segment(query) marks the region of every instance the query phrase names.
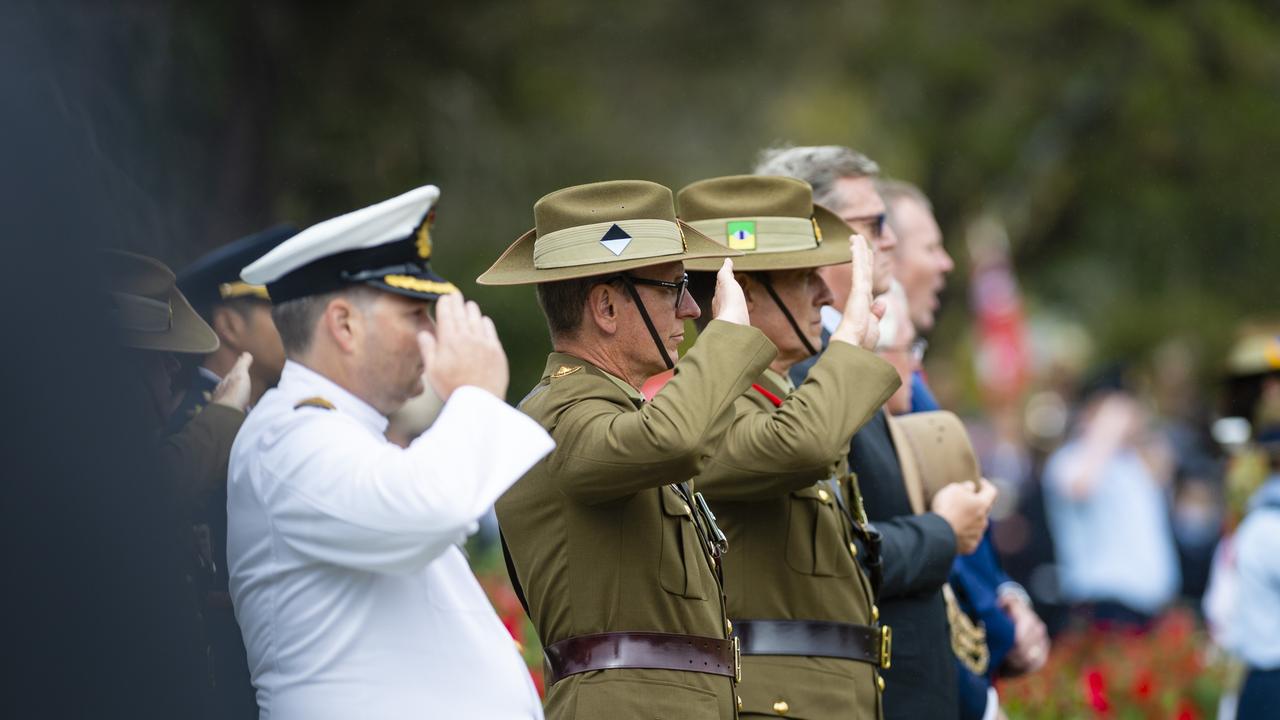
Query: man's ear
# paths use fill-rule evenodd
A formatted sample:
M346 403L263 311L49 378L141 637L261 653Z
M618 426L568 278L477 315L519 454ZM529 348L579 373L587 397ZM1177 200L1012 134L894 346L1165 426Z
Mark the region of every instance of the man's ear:
M237 353L243 349L244 345L243 341L247 328L246 319L238 312L231 308L220 304L213 309L211 319L211 326L219 338L223 346Z
M320 321L323 331L332 338L335 344L346 353L353 353L358 344L360 337L364 331L363 316L359 309L346 297L340 296L330 301L326 307Z
M759 287L754 277L750 273L742 272L735 272L734 276L742 290L748 309L749 313L755 309L755 298Z
M588 319L605 335L612 335L617 332L620 296L613 285L602 283L592 287L589 292L585 311Z

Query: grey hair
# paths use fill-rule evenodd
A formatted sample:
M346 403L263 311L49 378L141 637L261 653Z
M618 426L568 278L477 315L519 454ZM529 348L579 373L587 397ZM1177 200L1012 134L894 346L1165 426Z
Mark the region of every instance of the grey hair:
M344 297L363 309L367 308L381 291L366 285L355 285L334 292L304 297L273 305L272 310L272 317L282 341L287 357L294 358L306 353L310 347L321 315L333 300Z
M908 199L914 200L933 213L933 207L930 200L918 186L906 181L887 178L877 178L875 184L878 192L888 208L888 215L892 217L894 203L901 200Z
M761 151L753 172L757 175L780 175L804 180L811 185L815 202L829 207L834 204L833 190L836 180L842 177L879 177L880 166L868 157L847 147L834 145L822 146L784 146L769 148Z

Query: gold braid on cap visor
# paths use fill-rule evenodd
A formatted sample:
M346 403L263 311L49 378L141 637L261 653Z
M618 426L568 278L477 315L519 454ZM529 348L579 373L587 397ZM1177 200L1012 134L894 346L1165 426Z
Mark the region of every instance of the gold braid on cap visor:
M427 280L405 275L387 275L380 279L385 284L392 287L418 292L442 295L457 293L459 289L452 283Z
M220 284L218 290L220 298L225 300L228 299L246 297L253 297L268 300L270 299L266 287L261 285L255 285L240 281Z
M567 228L536 237L533 252L533 264L536 269L548 269L591 265L626 260L682 254L685 250L683 234L677 223L656 219L636 219L603 222ZM601 241L615 225L630 236L622 250L616 253Z
M691 221L687 223L718 242L734 247L729 241L730 225L737 223L754 223L755 245L754 249L738 248L753 254L762 254L801 251L815 249L821 244L821 235L816 222L813 218L781 217L755 217L745 216Z

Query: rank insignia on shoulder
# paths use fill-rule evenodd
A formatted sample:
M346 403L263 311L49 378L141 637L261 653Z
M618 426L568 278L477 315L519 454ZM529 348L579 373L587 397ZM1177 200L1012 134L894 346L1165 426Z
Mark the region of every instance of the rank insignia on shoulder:
M582 366L572 366L562 365L549 376L553 379L558 379L572 374L581 370Z
M332 410L336 408L331 402L321 397L317 396L299 401L294 407L295 410L305 407L313 407L328 410Z

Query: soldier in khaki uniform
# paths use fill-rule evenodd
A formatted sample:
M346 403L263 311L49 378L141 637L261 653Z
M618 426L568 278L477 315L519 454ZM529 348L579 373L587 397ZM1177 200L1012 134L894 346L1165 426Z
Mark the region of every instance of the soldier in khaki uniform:
M128 371L119 381L133 388L156 438L151 460L168 482L165 496L157 499L171 514L175 555L183 589L183 656L174 660L179 675L190 684L184 690L200 708L189 716L222 719L229 716L219 710L219 690L211 656L204 590L213 553L207 535L197 534L191 523L192 513L211 487L224 483L231 445L244 420L250 393L249 369L252 358L246 353L233 363L225 378L212 388L207 408L178 430L166 433L165 425L177 402L172 389L180 364L179 356L199 356L219 349L219 337L200 317L177 286L175 276L167 266L153 258L117 250L106 250L99 257L110 293L110 311Z
M872 586L858 561L858 545L867 535L857 496L845 498L838 487L851 435L877 411L900 384L893 367L869 351L878 339L877 316L872 312L871 277L873 262L870 246L832 213L814 204L808 183L785 177L739 176L705 180L686 187L676 196L682 220L745 255L735 261L752 320L779 349L777 358L735 402L735 417L722 443L694 481L714 507L731 549L724 562L728 610L742 645L743 680L739 689L744 717L879 718L878 668L887 660L887 639L878 627ZM813 355L822 338L820 309L833 299L817 268L851 262L854 287L828 348L798 389L786 376L790 366ZM706 261L691 261L689 269L712 269Z
M547 195L534 205L536 228L523 236L478 280L483 284L536 284L555 348L540 381L520 405L549 431L558 446L497 502L497 513L519 586L523 587L531 617L546 648L548 718L724 719L736 717L735 659L719 576L723 537L690 481L730 425L733 404L775 358L774 344L749 324L745 302L727 261L720 271L714 318L691 353L673 363L686 320L701 313L687 293L684 261L738 255L676 220L670 189L644 181L613 181L567 188ZM646 378L674 365L676 377L648 404L638 389Z

